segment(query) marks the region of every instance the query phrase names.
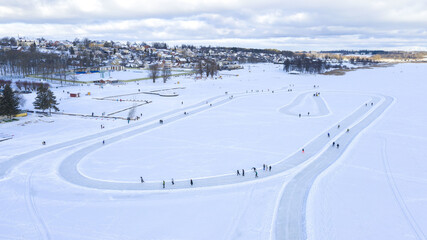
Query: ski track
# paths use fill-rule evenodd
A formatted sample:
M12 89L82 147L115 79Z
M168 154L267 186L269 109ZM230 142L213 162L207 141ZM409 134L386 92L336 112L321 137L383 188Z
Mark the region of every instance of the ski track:
M381 98L377 97L373 98L374 108L362 106L362 108L372 109L365 114L361 114L359 118L352 122L347 118L340 122L341 129L351 128L351 131L347 133L343 131L334 138L335 142L339 143L342 148L329 147L299 172L295 176L285 187L277 209L277 215L274 237L274 239L279 240L286 239L299 240L306 239L306 205L308 194L313 183L318 176L338 159L356 136L361 132L380 116L385 112L395 99L388 96L382 96ZM359 112L359 108L355 113Z
M34 197L32 193L32 180L33 172L31 172L27 178L27 190L25 196L26 205L29 212L31 216L33 224L37 231L39 235L39 239L51 240L50 235L47 227L42 217L39 212L37 207L35 203Z
M418 240L426 240L426 237L411 213L404 200L401 193L398 188L394 179L394 177L390 169L386 148L387 143L386 139L383 139L382 156L382 160L384 168L386 172L387 177L387 181L393 193L393 195L400 208L408 223L411 227Z
M302 170L295 175L284 187L276 208L275 221L270 238L279 239L306 239L305 219L306 215L305 211L308 194L315 178L337 160L356 136L380 116L393 102L393 98L388 96L372 95L373 107L363 105L339 122L342 128L338 129L335 125L303 146L306 150L304 154L298 151L273 165L272 172L259 171L257 180L278 175L303 164L307 163ZM196 104L187 107L166 112L134 124L128 125L39 149L15 156L0 164L0 178L4 178L18 165L32 158L67 147L98 138L121 133L108 139L107 144L117 142L132 136L169 124L187 117L227 103L236 98L259 94L271 94L270 90L265 92L257 91L258 92L234 93L235 97L230 97L232 94L213 97ZM89 153L102 147L100 143L95 143L81 149L66 157L61 163L58 170L60 176L67 181L78 186L96 189L121 190L137 190L141 191L154 190L161 191L161 182L146 182L142 184L138 182L118 182L94 179L82 175L78 170L78 162ZM167 186L168 189L180 189L217 186L254 181L253 171L247 170L247 177L236 177L234 171L233 173L194 179L194 186L190 186L188 179L175 181L175 186ZM35 205L31 190L31 174L28 180L28 193L26 197L27 207L31 210L33 218L40 235L46 239L50 239L50 235ZM388 163L384 162L389 178L389 182L400 206L419 239L425 239L425 235L421 231L408 210L399 193L388 167ZM291 104L279 109L281 113L296 115L288 110L312 92L301 93ZM317 97L315 101L319 110L318 116L323 116L330 113L329 109L323 98ZM341 149L325 148L333 142L340 143ZM158 119L164 119L164 124L157 123ZM351 128L350 133L345 133L346 128ZM327 132L331 134L331 138L326 137ZM189 112L189 115L181 114L185 111ZM274 91L280 91L287 88L282 88ZM235 229L237 225L230 228ZM229 237L234 236L229 233Z
M50 152L74 145L80 145L84 142L98 138L107 136L116 133L127 130L136 128L172 115L186 111L199 107L206 110L206 102L209 103L227 95L221 95L212 97L193 105L187 107L174 110L154 116L131 125L127 125L119 127L98 133L93 134L79 138L45 147L34 150L23 154L17 155L4 162L0 163L0 180L5 178L16 166L26 161Z
M78 164L82 158L103 146L98 143L94 143L73 153L65 158L60 165L59 170L59 175L67 181L73 184L89 188L115 190L161 190L161 181L149 181L142 184L138 181L132 182L127 182L111 181L91 178L82 174L78 169ZM269 172L259 171L259 178L276 175L298 166L317 154L323 147L331 143L333 136L342 133L356 121L366 114L370 113L372 109L376 109L382 97L376 96L372 96L372 102L376 105L373 107L363 105L340 122L341 128L337 130L336 126L332 127L308 143L304 148L308 150L303 155L299 151L273 165L273 171ZM189 185L189 179L176 180L174 185L168 185L167 189L179 189L188 188L207 187L240 183L255 180L251 177L241 178L236 178L234 171L232 173L214 176L210 176L199 178L193 178L194 186ZM108 139L107 143L114 143L159 126L159 124L154 123L143 127ZM169 124L186 116L182 114L165 119L164 124ZM215 105L216 106L226 103L233 98L219 100ZM203 107L193 111L192 114L203 111ZM354 135L357 131L355 128L348 136ZM332 138L327 138L326 135L330 131ZM252 175L252 171L247 171L247 173Z
M311 97L313 93L313 91L306 92L308 93L298 95L291 103L279 109L279 113L280 112L284 114L294 116L298 116L299 114L300 113L295 113L292 109L305 99L307 97ZM300 117L321 117L330 114L330 111L326 104L322 96L316 96L318 97L313 97L316 104L316 106L319 111L320 112L316 114L312 114L309 116L303 115Z

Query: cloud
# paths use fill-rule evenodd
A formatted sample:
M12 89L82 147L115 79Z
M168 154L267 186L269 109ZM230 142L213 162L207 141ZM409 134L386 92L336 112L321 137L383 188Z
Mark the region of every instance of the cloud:
M427 1L421 0L381 0L375 1L365 0L351 1L329 0L266 0L262 1L248 0L197 0L159 0L150 2L138 0L24 0L10 1L0 0L0 35L11 36L45 37L51 39L70 39L87 37L93 39L132 41L164 41L172 43L192 43L196 45L216 45L275 48L295 50L315 50L335 48L351 49L370 48L426 49Z

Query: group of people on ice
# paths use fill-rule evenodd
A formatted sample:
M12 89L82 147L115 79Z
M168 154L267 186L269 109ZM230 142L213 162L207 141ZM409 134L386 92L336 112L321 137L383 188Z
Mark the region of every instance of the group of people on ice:
M270 171L270 173L272 168L271 164L269 167L267 164L263 164L263 171ZM239 170L236 171L236 175L238 176L243 175L241 176L245 176L245 171L243 168L241 171ZM256 168L257 167L252 167L251 169L253 170L255 174L255 178L259 177L258 176L258 172Z
M162 182L162 187L165 188L166 188L166 182L164 179ZM173 178L171 180L171 185L175 185L175 182ZM145 182L142 176L140 178L141 183L144 183ZM190 184L192 187L194 183L192 179L190 179Z

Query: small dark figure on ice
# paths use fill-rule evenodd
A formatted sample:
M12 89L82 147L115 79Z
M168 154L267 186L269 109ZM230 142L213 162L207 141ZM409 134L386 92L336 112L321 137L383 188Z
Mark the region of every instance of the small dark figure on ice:
M174 181L173 177L171 181L172 185L174 185Z
M190 181L191 186L193 186L193 180L191 178Z
M242 176L246 175L245 174L245 172L243 168L242 170Z
M335 145L337 146L337 149L339 149L339 144Z
M142 177L143 176L140 177L141 183L144 183L144 181Z
M239 170L237 170L237 176L241 175L240 174Z
M163 179L163 188L165 188L165 181Z
M272 168L270 164L269 169L270 173Z
M332 144L333 148L335 146L335 142L333 142Z

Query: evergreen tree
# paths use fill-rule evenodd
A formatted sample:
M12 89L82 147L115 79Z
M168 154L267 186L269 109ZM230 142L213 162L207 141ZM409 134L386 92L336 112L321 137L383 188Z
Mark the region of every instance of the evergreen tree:
M9 117L10 118L14 115L19 113L19 108L18 108L20 100L19 101L19 96L16 95L13 91L9 84L7 84L4 88L3 95L4 96L0 98L0 115L5 115Z
M43 85L39 87L37 91L37 95L33 104L35 108L35 109L39 109L43 110L43 112L47 109L49 109L49 115L51 114L51 110L52 108L57 111L59 111L59 110L56 105L58 105L57 101L56 103L56 98L51 90L46 86Z

